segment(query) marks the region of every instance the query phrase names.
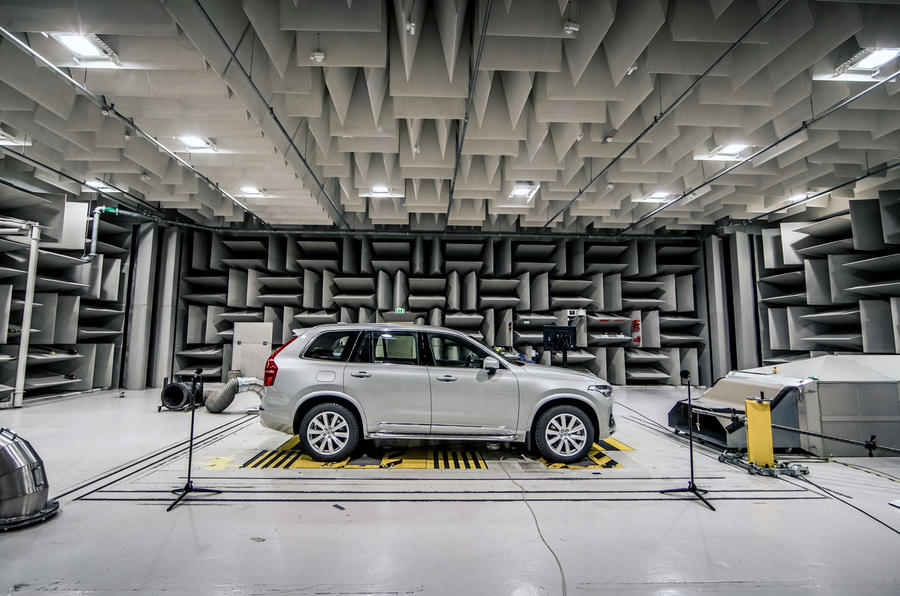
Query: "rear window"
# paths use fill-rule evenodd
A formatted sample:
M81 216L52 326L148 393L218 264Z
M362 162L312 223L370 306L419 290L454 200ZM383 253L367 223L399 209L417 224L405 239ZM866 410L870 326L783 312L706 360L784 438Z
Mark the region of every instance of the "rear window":
M304 357L312 359L336 361L347 361L349 358L358 333L357 331L335 331L324 333L315 338L307 348Z

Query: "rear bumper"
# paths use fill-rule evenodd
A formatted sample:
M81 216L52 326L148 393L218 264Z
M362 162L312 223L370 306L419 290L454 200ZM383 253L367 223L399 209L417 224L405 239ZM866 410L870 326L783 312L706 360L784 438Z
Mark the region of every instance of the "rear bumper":
M292 422L290 419L275 414L261 407L259 413L260 423L265 427L289 434L294 434Z

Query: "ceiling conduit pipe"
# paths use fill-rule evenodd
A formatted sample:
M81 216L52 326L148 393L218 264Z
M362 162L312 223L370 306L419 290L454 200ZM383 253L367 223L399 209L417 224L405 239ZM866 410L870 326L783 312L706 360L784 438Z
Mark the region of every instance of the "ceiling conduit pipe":
M331 206L345 228L350 228L341 210L335 203L314 171L303 154L299 149L291 136L275 113L273 108L268 102L246 69L228 43L199 0L193 0L196 6L222 45L228 52L232 60L238 67L241 73L267 110L269 115L281 132L303 164L323 195ZM162 0L164 6L168 0Z
M491 14L493 0L488 0L485 10L483 26L481 32L479 45L473 72L470 76L470 81L469 90L461 133L458 140L453 175L449 187L447 213L448 221L453 200L462 151L467 129L476 83L485 42L489 19Z
M654 117L653 121L615 157L595 175L589 180L587 184L554 215L540 229L546 229L554 221L574 204L576 200L645 136L674 111L709 74L717 66L738 47L740 43L760 25L769 20L788 0L779 0L770 8L716 60L700 75L664 110ZM631 224L626 230L635 224Z
M228 199L243 211L261 222L266 228L272 228L266 221L254 213L245 205L189 163L142 129L135 123L133 118L128 117L115 109L114 104L108 104L104 96L99 96L67 74L6 29L0 26L0 34L20 49L48 67L91 101L96 104L104 115L114 117L127 127L143 137L206 183L209 187Z
M745 158L724 169L703 182L686 191L670 202L655 209L627 226L624 231L631 229L650 219L668 208L690 196L695 192L724 176L782 143L806 130L814 124L843 108L900 75L900 69L855 95L826 110L819 115L801 123L799 127L768 145ZM782 207L772 212L783 210L791 206L802 204L812 199L832 191L829 190ZM850 182L854 182L869 177L875 173L879 173L883 170L872 171ZM843 187L846 183L837 186L832 190ZM749 221L756 221L760 217L755 217Z

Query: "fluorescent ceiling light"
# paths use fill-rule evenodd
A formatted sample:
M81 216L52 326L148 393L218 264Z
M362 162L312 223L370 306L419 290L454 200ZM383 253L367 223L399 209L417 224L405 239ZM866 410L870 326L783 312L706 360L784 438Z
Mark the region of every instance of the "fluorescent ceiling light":
M106 56L103 50L94 40L94 36L87 37L75 34L57 34L53 37L77 57L100 58Z
M897 57L900 53L900 48L864 48L836 68L831 76L826 77L818 76L814 77L815 80L852 81L872 81L879 73L879 68Z
M85 181L85 185L95 191L110 192L117 192L116 189L110 186L106 183L100 180L95 179Z
M852 68L868 70L876 69L896 57L900 52L900 48L886 48L873 51L858 61Z
M695 154L694 160L715 161L735 161L739 160L742 153L749 148L749 145L736 143L734 144L721 145L714 148L709 154Z
M239 188L243 195L247 196L251 196L260 197L265 196L265 189L258 188L253 186L243 186Z
M193 150L201 150L206 149L214 151L216 150L215 144L210 139L193 135L187 135L178 137L187 148Z
M513 186L512 190L508 196L511 199L522 199L527 202L532 200L536 193L540 189L540 184L522 182L518 182Z
M65 33L59 33L52 36L71 53L77 62L87 67L92 66L108 67L117 66L119 61L116 53L96 35L84 35Z
M632 202L657 203L664 203L671 202L667 199L672 193L665 191L658 191L639 198L632 198Z
M790 197L788 200L792 202L796 202L808 198L809 195L805 193L800 193L802 194L796 194Z
M737 155L741 152L747 149L748 145L742 144L730 144L724 146L719 149L719 154L732 155Z
M393 192L390 186L384 185L373 185L368 192L365 191L361 191L359 196L365 198L405 198L405 194L400 192Z

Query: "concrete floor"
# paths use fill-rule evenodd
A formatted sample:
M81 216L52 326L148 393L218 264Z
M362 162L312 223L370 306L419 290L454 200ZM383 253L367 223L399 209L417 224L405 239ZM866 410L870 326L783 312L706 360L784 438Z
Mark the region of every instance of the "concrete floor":
M900 458L844 459L839 462L808 461L810 481L762 478L718 462L712 449L699 448L696 459L697 484L709 491L716 513L687 498L659 495L658 489L687 485L687 451L684 442L658 425L681 392L671 388L623 389L617 390L618 439L636 450L611 453L622 469L548 470L505 450L489 455L487 470L317 469L247 469L239 466L261 450L277 448L288 436L264 429L244 410L257 404L247 393L222 416L198 410L194 473L196 484L224 490L221 495L202 496L166 514L170 489L184 485L187 460L183 445L190 421L188 413L156 412L157 391L129 392L124 400L104 392L0 413L0 425L11 427L30 440L45 461L53 495L61 495L61 514L41 525L0 535L0 592L74 594L165 593L216 594L449 594L746 593L900 594L900 574L896 554L900 541L900 510L887 503L900 497Z

